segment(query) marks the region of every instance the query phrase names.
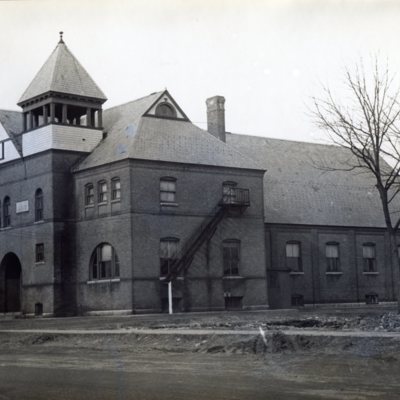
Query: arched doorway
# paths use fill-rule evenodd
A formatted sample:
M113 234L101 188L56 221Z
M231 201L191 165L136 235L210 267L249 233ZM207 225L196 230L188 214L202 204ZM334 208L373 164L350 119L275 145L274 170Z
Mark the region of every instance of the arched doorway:
M4 257L0 265L0 280L1 284L0 291L0 304L2 312L17 312L21 311L21 265L17 256L13 253L7 253Z

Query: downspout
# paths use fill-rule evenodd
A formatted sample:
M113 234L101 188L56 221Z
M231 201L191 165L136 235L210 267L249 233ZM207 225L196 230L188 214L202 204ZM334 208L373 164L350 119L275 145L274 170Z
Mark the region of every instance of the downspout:
M172 293L172 283L171 279L168 283L168 302L169 314L172 315L173 313Z

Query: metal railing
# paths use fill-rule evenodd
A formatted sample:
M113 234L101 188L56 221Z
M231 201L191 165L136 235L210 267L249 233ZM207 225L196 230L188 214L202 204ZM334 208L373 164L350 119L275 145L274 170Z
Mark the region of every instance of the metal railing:
M248 189L232 187L228 189L230 190L224 192L223 195L221 203L224 205L243 206L249 206L250 204L250 196L249 189Z

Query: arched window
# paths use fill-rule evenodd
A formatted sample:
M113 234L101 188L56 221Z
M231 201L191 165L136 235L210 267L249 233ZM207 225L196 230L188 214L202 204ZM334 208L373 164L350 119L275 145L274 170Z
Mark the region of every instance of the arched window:
M108 193L107 182L105 181L100 181L98 184L98 202L101 203L107 202L108 198Z
M11 224L11 214L10 216L11 208L11 204L9 196L7 196L4 198L3 205L3 227L9 227Z
M117 177L116 177L111 180L111 200L117 201L121 199L121 183L119 178Z
M90 206L94 205L94 187L92 183L89 183L85 185L85 206Z
M301 243L297 241L288 241L286 244L286 264L287 268L294 272L301 272L303 271L302 266L301 247Z
M155 115L158 116L169 118L176 118L176 111L174 107L168 103L166 102L165 102L158 104L155 111Z
M42 189L38 188L35 193L35 221L42 221L43 219L43 194Z
M227 239L222 242L223 267L223 271L225 276L239 275L240 253L240 241L236 239Z
M90 280L97 280L118 278L120 274L119 267L119 260L115 250L109 243L103 243L96 247L92 254L90 264Z
M161 238L160 241L159 258L160 256L160 276L166 276L170 271L172 265L178 257L179 243L179 239L174 237L167 237L165 238Z

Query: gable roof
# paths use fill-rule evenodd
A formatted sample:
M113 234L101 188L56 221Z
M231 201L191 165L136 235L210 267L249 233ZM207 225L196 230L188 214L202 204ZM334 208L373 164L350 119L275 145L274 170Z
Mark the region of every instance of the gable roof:
M343 168L353 156L347 150L337 146L291 141L235 134L226 134L227 142L236 147L263 166L267 171L264 177L264 197L265 223L319 225L374 227L385 227L383 213L378 192L374 186L374 178L370 174L357 171L324 171L321 166L329 166L333 168Z
M47 60L41 68L20 98L18 104L19 105L30 99L51 91L55 92L78 95L97 99L106 100L106 96L104 94L87 72L71 52L64 42L60 41Z
M19 154L22 155L22 140L23 120L23 116L21 112L8 110L0 110L0 122L3 127L9 136L11 140L16 148Z
M175 108L177 112L177 116L173 119L179 119L189 121L189 119L173 98L168 91L169 90L165 90L162 92L158 92L160 95L143 115L146 116L156 116L156 109L159 104L167 102L171 103ZM156 117L160 118L159 116Z
M146 160L231 167L236 168L261 169L261 167L232 147L216 138L207 132L199 128L188 121L144 116L149 107L163 95L164 91L155 93L141 99L112 108L104 112L103 118L107 136L80 164L76 166L75 170L81 170L94 167L116 161L129 158Z

